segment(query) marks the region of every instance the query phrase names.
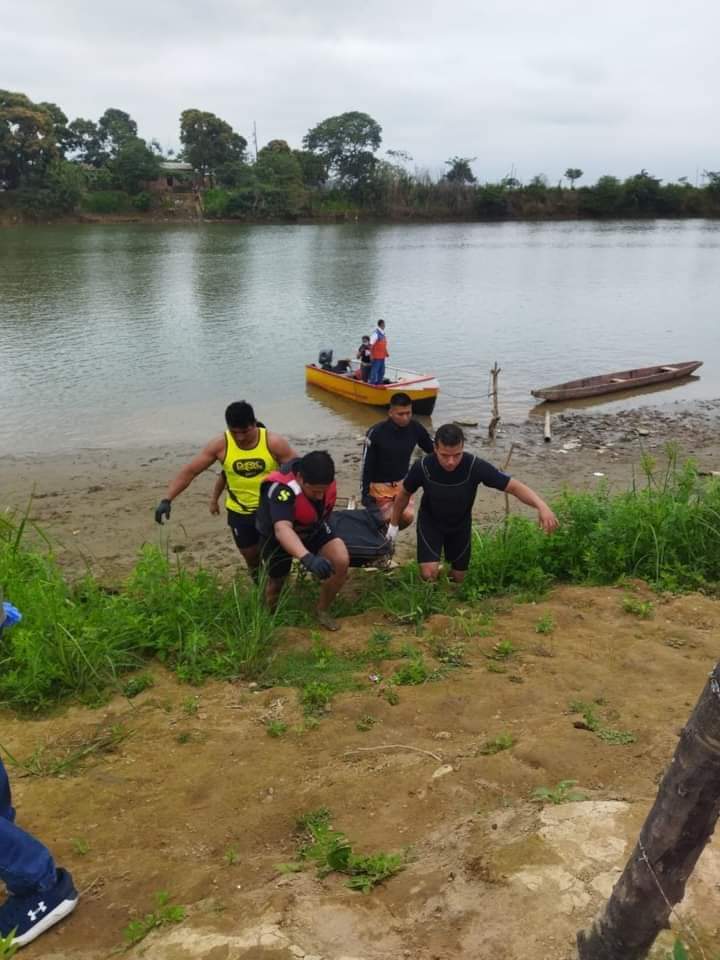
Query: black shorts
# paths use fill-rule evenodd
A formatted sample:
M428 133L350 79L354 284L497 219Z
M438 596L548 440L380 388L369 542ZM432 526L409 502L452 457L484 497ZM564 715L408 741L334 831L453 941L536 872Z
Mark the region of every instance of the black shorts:
M239 550L248 549L258 544L260 539L260 535L255 526L256 517L256 513L244 514L228 509L227 511L228 521L235 543Z
M472 534L472 521L470 515L460 527L444 528L420 509L417 523L417 563L435 563L440 562L443 552L446 560L454 570L463 571L468 569L471 554Z
M261 562L265 568L269 577L273 579L282 579L288 576L292 565L293 557L286 552L273 535L260 539L260 550ZM327 524L323 523L319 530L309 539L303 542L310 553L318 553L322 547L334 539L338 539L336 535Z

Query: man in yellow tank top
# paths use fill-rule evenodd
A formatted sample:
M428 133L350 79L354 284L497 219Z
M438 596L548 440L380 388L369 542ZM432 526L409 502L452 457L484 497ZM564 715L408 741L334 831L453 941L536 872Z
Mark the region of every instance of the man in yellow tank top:
M252 576L256 573L259 562L259 535L255 526L255 516L258 509L261 483L269 473L298 456L284 437L269 431L256 420L252 406L244 401L230 403L225 412L227 430L221 435L212 439L194 459L184 466L168 486L166 496L155 509L155 521L161 524L170 517L171 503L201 473L218 461L223 471L216 482L210 502L210 513L219 514L219 497L225 488L228 522L236 544L246 563Z

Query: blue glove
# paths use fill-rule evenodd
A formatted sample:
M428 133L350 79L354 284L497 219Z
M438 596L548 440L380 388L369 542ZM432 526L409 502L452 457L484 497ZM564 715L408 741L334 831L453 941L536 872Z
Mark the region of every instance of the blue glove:
M8 602L3 602L0 611L0 635L4 629L8 629L17 624L22 619L22 615L18 609Z

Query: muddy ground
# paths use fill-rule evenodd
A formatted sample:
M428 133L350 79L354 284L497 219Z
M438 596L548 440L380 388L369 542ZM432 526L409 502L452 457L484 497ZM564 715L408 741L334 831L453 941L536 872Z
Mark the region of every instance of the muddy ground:
M12 768L20 823L43 838L75 876L83 899L73 917L22 952L30 960L100 960L117 954L128 922L151 912L160 889L188 911L184 923L158 928L126 955L154 960L456 960L571 960L574 937L603 903L631 848L677 739L717 655L720 604L704 596L658 598L639 584L637 597L653 603L653 615L645 621L623 610L624 590L559 587L538 604L501 603L483 623L475 610L431 620L420 637L377 611L347 619L327 643L345 652L362 649L377 626L393 633L395 648L412 641L429 651L437 638L463 647L467 666L446 669L440 680L400 689L397 706L383 698L369 672L391 675L392 662L358 671L361 690L338 695L317 726L308 729L295 690L220 683L190 689L153 666L154 686L131 701L119 696L97 711L73 705L41 720L1 714L2 744L21 760L66 756L113 730L119 741L57 778ZM0 505L21 505L35 486L32 515L58 540L61 560L72 574L88 563L106 581L118 580L130 569L140 543L164 537L151 518L168 478L194 451L92 451L46 460L4 458L0 463ZM572 414L555 420L553 443L543 444L540 421L506 427L493 450L471 428L468 446L501 465L513 443L511 470L542 492L596 484L602 472L615 490L627 486L643 449L657 455L673 439L707 471L720 469L719 403L666 412L647 410L609 417ZM319 880L311 868L285 875L277 867L296 856L295 819L322 805L361 852L407 850L405 870L366 896L348 889L337 874ZM173 506L171 544L191 561L231 572L236 562L223 521L206 513L212 477L198 480ZM681 911L711 958L720 943L717 909L720 852L717 842L706 848ZM316 438L336 453L343 495L357 489L357 438ZM579 726L569 704L591 701L605 726L634 735L631 743L609 743ZM585 798L558 806L531 802L531 791L573 779ZM518 651L494 673L487 655L500 640L510 640ZM505 499L488 490L477 506L481 520L500 516ZM483 753L483 744L506 733L515 745L492 756ZM286 647L309 647L310 637L298 630L286 633ZM272 718L288 724L285 735L272 739L265 729ZM540 617L555 625L549 634L536 632ZM655 955L665 960L669 937Z
M467 664L419 687L399 687L400 703L390 705L361 670L362 690L339 695L317 727L306 730L295 690L217 683L189 689L153 667L156 685L131 701L119 697L96 712L74 706L37 722L3 716L3 741L15 756L27 759L40 744L55 756L94 738L97 730L122 727L124 738L113 751L97 755L63 778L14 775L20 822L47 841L85 893L73 917L22 953L29 960L97 960L111 956L130 920L151 912L156 891L165 890L189 913L184 923L155 930L128 955L159 960L342 960L493 958L497 960L570 960L576 931L588 923L609 892L632 846L678 736L717 653L720 605L698 595L663 600L653 596L654 616L645 621L623 611L621 589L559 588L539 604L501 604L490 625L467 628L468 618L434 617L421 638L373 613L346 620L331 644L342 650L360 650L377 624L392 632L398 645L410 639L427 649L435 636L464 643ZM298 815L324 805L361 852L409 850L407 869L367 895L348 890L337 874L319 880L312 869L285 875L277 867L295 858L294 822ZM717 909L720 850L715 842L701 858L682 912L707 948L720 942ZM605 724L637 738L630 744L612 744L577 726L568 704L574 700L593 701ZM557 806L530 802L532 790L574 778L585 799ZM502 673L490 672L486 655L498 640L510 640L517 649ZM515 745L494 755L482 754L485 742L509 732ZM273 739L264 729L269 717L287 722L287 734ZM550 635L535 632L539 617L550 615L556 625ZM356 722L367 715L376 720L369 730L358 730ZM286 643L308 643L297 631Z
M118 580L129 572L143 542L167 544L191 564L203 564L232 574L239 561L222 510L220 516L210 516L208 504L215 477L212 470L201 476L173 503L171 524L159 529L152 514L176 470L199 451L195 448L114 449L109 447L40 458L4 456L0 460L0 509L24 509L33 494L31 515L55 541L62 563L73 573L80 573L89 565L103 580ZM586 489L606 480L614 490L624 489L640 475L639 462L644 451L662 460L666 443L677 443L681 456L693 456L704 471L720 470L720 400L595 414L569 412L553 417L553 442L544 443L542 417L502 425L495 445L488 444L484 430L466 426L467 449L503 467L512 449L509 471L546 496L567 486ZM361 435L351 431L334 436L290 437L297 450L327 449L333 454L338 469L339 493L345 497L359 494ZM504 497L487 489L477 498L475 513L481 523L498 519L504 510ZM401 555L413 555L414 531L401 535ZM526 510L514 501L512 510Z

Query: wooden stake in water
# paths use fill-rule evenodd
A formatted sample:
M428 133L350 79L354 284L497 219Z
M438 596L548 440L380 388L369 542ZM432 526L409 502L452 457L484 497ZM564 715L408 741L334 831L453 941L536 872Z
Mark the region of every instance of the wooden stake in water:
M498 385L497 387L498 376L502 369L498 367L497 360L490 372L491 378L491 388L490 395L492 399L492 417L488 429L488 436L491 441L495 440L496 431L500 421L498 398Z
M544 442L550 442L552 438L551 427L551 415L549 411L546 411L545 415L544 426Z

